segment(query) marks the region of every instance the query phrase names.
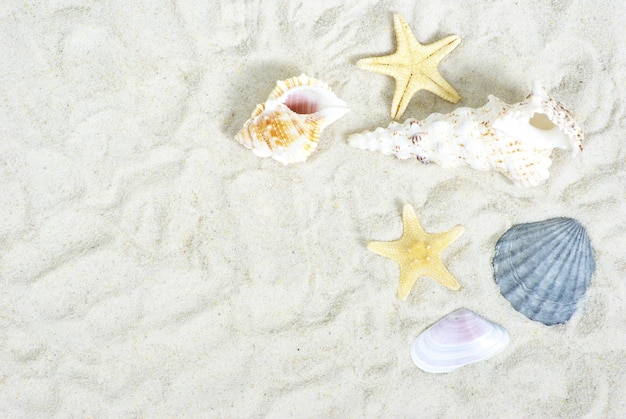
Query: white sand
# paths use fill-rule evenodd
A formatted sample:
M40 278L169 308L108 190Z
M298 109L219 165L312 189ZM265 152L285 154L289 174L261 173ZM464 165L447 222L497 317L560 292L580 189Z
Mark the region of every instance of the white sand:
M624 142L626 104L626 8L618 1L353 1L294 2L155 0L30 2L7 0L0 7L0 416L5 417L563 417L621 417L626 411L626 148ZM433 112L449 112L457 106L482 106L491 93L512 104L525 98L534 79L542 80L553 96L571 108L586 133L585 150L577 159L556 152L548 183L532 189L516 189L500 174L462 169L448 170L350 148L344 140L350 133L387 125L394 80L355 68L356 59L395 51L391 13L400 12L424 44L457 33L464 42L442 62L441 71L464 98L455 106L423 91L416 95L403 117L424 117ZM510 306L494 283L491 262L495 242L512 224L570 215L586 225L596 253L597 269L583 304L569 323L551 328L527 319ZM319 148L307 163L289 166L255 156L232 139L257 104L265 99L277 80L304 73L325 80L353 110L325 131ZM463 306L504 325L512 336L510 348L493 359L441 375L426 374L412 365L408 349L415 336L439 318ZM398 265L364 249L367 240L393 240L401 234L401 207L410 202L427 231L440 232L462 223L467 232L444 253L444 260L464 288L456 293L427 278L420 280L405 303L397 300Z

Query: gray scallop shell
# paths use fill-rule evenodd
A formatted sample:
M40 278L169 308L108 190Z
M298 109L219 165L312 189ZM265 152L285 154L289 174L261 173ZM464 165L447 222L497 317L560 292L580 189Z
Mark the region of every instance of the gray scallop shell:
M520 312L530 319L549 325L564 323L570 319L576 309L578 301L584 296L595 268L594 256L588 236L583 226L576 220L569 218L555 218L544 221L515 225L504 234L497 242L493 262L495 281L499 286L504 297Z

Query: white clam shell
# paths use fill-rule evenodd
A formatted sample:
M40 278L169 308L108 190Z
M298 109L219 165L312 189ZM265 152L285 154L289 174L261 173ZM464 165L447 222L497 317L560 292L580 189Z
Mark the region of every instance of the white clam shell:
M426 372L435 373L446 373L465 365L488 359L503 351L509 344L509 334L503 327L484 318L467 309L459 309L446 316L420 334L416 339L411 347L411 358L415 365Z
M340 99L334 94L326 83L304 75L277 82L276 86L269 96L267 101L256 106L250 118L234 138L259 157L270 157L286 165L292 163L305 161L316 148L323 129L347 113L349 109L344 101Z
M522 102L510 105L490 95L487 104L480 108L459 108L447 115L435 113L421 121L409 118L404 123L392 122L388 127L351 135L348 139L349 145L362 149L381 152L386 155L392 154L401 159L415 159L424 163L433 162L445 168L466 165L478 170L495 170L507 176L514 184L526 187L538 185L549 177L550 155L554 148L569 149L574 156L582 150L583 132L562 104L549 97L539 82L535 82L531 94Z

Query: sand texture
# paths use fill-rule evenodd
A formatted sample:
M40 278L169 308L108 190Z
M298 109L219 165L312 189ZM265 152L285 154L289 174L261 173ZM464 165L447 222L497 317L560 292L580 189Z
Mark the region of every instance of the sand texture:
M593 417L618 418L626 412L626 74L626 7L619 1L455 1L383 1L353 0L303 1L79 0L31 1L6 0L0 8L0 417L57 417L337 417ZM395 82L388 77L355 68L357 59L395 51L392 14L401 12L422 44L456 33L463 43L442 61L440 71L463 97L456 106L424 91L414 97L402 118L449 112L459 106L481 107L490 93L511 104L523 100L536 79L570 109L585 131L585 150L573 160L566 152L554 151L549 182L532 189L515 188L502 174L462 168L448 170L349 147L348 134L387 125ZM496 241L512 225L557 216L575 217L587 228L596 256L596 270L589 289L574 317L567 324L549 327L527 319L503 299L494 281L491 261ZM306 163L287 166L257 157L232 139L258 103L263 102L277 81L303 73L327 82L353 110L324 131L318 148ZM512 344L495 358L442 375L427 374L412 364L408 348L418 334L443 316L463 306L505 326ZM444 261L463 288L450 291L428 277L419 280L405 303L397 299L398 265L365 249L369 240L396 240L402 233L401 212L404 204L411 203L426 232L443 232L460 223L467 231L444 253Z

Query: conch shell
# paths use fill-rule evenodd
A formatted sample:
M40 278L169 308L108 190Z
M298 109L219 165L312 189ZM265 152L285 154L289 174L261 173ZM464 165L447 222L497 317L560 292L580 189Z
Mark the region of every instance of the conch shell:
M278 82L265 103L257 105L250 118L234 138L259 157L270 157L284 164L299 162L305 161L317 146L321 132L326 127L347 113L349 109L346 104L333 93L326 83L302 74L302 75Z
M479 170L493 169L505 175L517 185L526 187L538 185L549 177L550 155L554 148L570 150L573 156L582 151L583 132L564 105L549 97L540 82L534 82L532 91L525 101L510 105L493 96L489 95L487 104L480 108L459 108L447 115L433 114L422 121L407 119L404 123L392 122L388 127L351 135L348 139L349 144L357 148L381 152L386 155L392 154L401 159L413 158L425 163L433 162L445 168L453 167L464 164Z

